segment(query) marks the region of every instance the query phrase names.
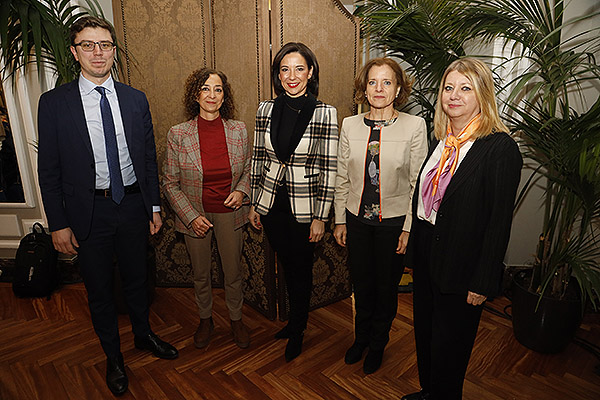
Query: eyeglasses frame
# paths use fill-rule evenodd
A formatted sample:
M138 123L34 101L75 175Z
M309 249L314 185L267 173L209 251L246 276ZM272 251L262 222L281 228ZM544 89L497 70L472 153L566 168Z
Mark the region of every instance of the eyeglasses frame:
M73 45L75 47L80 46L82 51L87 52L93 52L95 49L97 44L100 50L104 52L104 51L108 52L113 50L117 47L115 43L108 41L100 41L82 40L82 41ZM93 43L93 48L89 50L86 50L82 47L82 43L85 43L83 42ZM109 50L103 50L101 46L102 46L103 43L110 43L113 47Z

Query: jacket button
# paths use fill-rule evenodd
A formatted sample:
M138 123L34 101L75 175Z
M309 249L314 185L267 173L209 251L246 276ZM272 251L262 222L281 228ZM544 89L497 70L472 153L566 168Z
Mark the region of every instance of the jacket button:
M89 190L90 193L94 193L95 190L93 189L89 189Z
M439 241L440 240L440 236L438 235L436 235L435 238L436 241Z
M91 169L94 169L94 163L91 163L90 166Z
M442 213L437 213L437 217L441 217L439 218L443 217L443 214Z

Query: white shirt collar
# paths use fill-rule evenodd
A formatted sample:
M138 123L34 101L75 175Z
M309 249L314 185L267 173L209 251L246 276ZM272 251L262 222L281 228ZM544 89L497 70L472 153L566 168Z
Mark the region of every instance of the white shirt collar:
M94 91L97 86L101 86L105 88L109 94L110 93L114 92L114 81L111 75L100 85L92 82L86 78L80 73L79 80L79 87L81 95L88 95Z

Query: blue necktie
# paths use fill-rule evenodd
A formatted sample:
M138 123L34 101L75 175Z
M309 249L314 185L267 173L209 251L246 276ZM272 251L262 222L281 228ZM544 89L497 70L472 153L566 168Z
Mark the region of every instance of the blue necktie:
M106 96L104 87L99 86L95 88L101 95L100 106L104 133L106 152L110 178L110 184L112 200L119 205L124 196L124 187L121 173L115 127L113 118L109 102Z

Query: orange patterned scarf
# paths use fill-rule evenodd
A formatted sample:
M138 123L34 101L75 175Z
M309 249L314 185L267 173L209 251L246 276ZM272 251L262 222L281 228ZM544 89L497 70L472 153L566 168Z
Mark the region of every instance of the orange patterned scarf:
M454 157L452 157L450 169L450 178L454 174L459 158L459 154L460 148L464 143L470 139L478 127L481 114L477 114L461 131L458 135L452 135L451 126L449 121L447 128L447 135L439 164L438 164L436 173L432 180L432 196L435 196L438 188L440 176L445 168L446 164L453 153L455 151Z

